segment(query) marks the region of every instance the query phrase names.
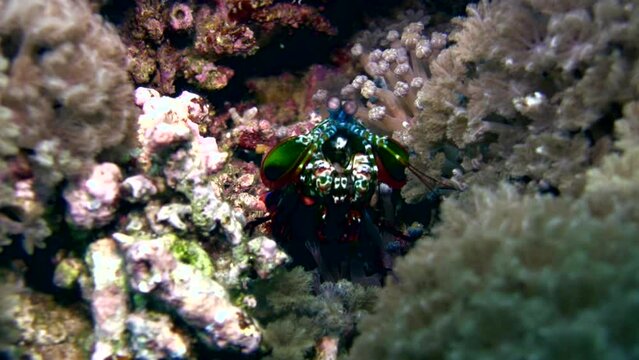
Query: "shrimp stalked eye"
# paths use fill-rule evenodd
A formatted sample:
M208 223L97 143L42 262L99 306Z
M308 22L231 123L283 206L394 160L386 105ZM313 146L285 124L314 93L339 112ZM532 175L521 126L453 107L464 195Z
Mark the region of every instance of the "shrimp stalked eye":
M312 146L305 138L295 137L291 137L280 143L271 150L264 158L261 165L261 177L264 184L272 189L280 188L289 184L301 171L312 150Z
M409 163L409 156L407 150L394 140L389 138L381 138L375 145L375 157L378 168L380 172L380 180L386 183L393 188L400 188L406 183L406 177L405 170Z

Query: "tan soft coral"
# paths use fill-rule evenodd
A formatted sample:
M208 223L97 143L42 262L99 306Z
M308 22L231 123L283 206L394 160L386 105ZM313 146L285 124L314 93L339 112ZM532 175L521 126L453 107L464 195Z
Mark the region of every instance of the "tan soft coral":
M637 8L627 1L567 1L558 5L549 1L520 0L516 1L483 1L467 6L467 16L453 20L456 27L449 35L446 48L420 65L431 70L417 96L417 104L421 110L406 139L419 155L416 164L428 164L434 152L452 144L458 149L459 169L466 183L481 182L483 169L498 173L499 177L525 182L525 188L533 192L548 189L561 193L576 194L582 192L584 171L614 148L613 125L639 96L637 84L639 71L637 36ZM479 151L481 160L479 166L468 166ZM548 149L564 149L548 153Z
M634 357L637 341L637 325L633 320L639 308L638 288L639 246L637 242L639 211L636 200L639 195L639 147L635 146L621 156L613 155L606 158L601 166L588 172L584 194L579 198L521 195L511 186L503 184L498 190L475 189L456 200L448 200L443 204L442 221L432 238L422 238L409 254L397 264L396 273L401 281L391 283L382 291L375 314L364 319L360 326L361 334L352 347L351 359L428 358L559 358L567 356L583 359Z
M15 122L22 126L21 147L34 149L42 139L59 138L72 153L85 157L93 157L104 149L121 144L134 122L136 110L132 102L132 88L124 70L124 48L115 30L97 15L92 14L86 1L6 1L1 5L0 32L4 45L15 47L15 54L5 54L11 61L8 91L2 97L2 103L13 111Z
M99 16L92 13L89 3L82 0L45 0L27 1L1 0L0 5L0 40L5 61L0 78L0 121L9 131L2 139L1 177L10 194L1 200L4 218L6 214L18 230L8 232L11 237L23 237L25 248L31 252L34 243L40 245L49 232L43 218L43 205L53 194L57 185L64 179L74 180L92 167L95 157L107 155L116 160L126 153L112 150L125 150L132 138L137 110L133 103L133 89L125 69L125 49L115 30ZM17 199L18 182L29 181L35 206L24 207ZM35 238L29 238L27 229L42 229Z

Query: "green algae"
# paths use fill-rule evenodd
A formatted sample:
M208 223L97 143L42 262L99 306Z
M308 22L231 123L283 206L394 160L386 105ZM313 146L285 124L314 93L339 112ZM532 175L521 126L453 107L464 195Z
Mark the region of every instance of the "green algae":
M214 267L209 256L203 248L195 241L185 240L168 234L166 237L170 243L170 249L171 251L179 261L192 266L201 271L208 278L212 277L214 272Z

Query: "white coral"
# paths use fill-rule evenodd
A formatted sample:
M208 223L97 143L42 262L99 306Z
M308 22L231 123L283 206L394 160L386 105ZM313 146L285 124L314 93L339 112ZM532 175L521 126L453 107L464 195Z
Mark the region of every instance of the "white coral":
M257 350L261 340L260 331L249 316L233 304L222 285L207 277L200 271L194 267L178 261L170 250L170 241L166 238L147 240L139 240L123 234L113 235L120 243L125 252L126 266L132 288L138 291L148 293L153 292L157 297L171 306L184 321L202 333L207 342L220 348L235 347L247 354Z

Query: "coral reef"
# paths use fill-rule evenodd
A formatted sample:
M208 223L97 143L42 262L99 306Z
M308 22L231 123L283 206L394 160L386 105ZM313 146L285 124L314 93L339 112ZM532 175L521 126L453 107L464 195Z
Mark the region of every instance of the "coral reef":
M528 357L550 358L565 357L586 358L635 357L637 350L636 325L627 319L636 313L639 303L636 292L639 287L635 274L639 270L638 219L637 197L639 193L639 148L635 144L622 155L609 155L598 168L587 171L584 192L580 198L520 195L514 187L504 184L496 190L475 187L464 199L445 201L441 220L433 238L423 238L409 254L397 264L398 283L390 285L381 292L376 314L363 320L361 326L362 335L356 340L351 353L353 359L423 358Z
M255 297L256 305L250 312L264 325L264 339L270 348L269 359L305 359L317 344L320 349L323 341L339 342L349 342L355 334L355 325L363 314L371 310L375 300L376 288L368 288L343 280L337 283L323 283L317 291L317 295L313 295L314 277L298 267L291 270L279 270L267 281L256 282L251 290Z
M445 46L447 36L443 33L433 32L429 38L421 35L425 25L420 22L415 22L406 26L401 34L396 30L390 30L385 39L389 44L385 50L377 49L365 53L362 43L356 43L351 50L351 54L360 62L362 67L371 78L364 75L360 75L354 78L350 84L343 88L341 92L343 96L352 97L358 93L366 100L366 108L359 109L358 116L372 125L379 127L386 131L394 131L409 127L418 116L422 107L416 102L418 91L423 85L429 74L428 70L421 65L427 63L436 58Z
M247 93L228 96L219 92L244 65L239 63L276 39L280 29L320 38L337 32L322 14L341 21L327 1L234 0L200 1L0 0L0 250L0 358L250 358L255 359L418 358L633 358L639 356L637 330L632 320L638 314L639 226L639 87L638 8L632 0L568 1L500 0L472 2L465 15L450 19L465 1L438 4L412 0L386 7L385 19L370 19L368 28L302 74L286 67L246 83ZM260 180L261 158L284 140L310 131L341 103L346 115L357 111L347 141L371 130L370 138L389 136L398 141L341 147L324 139L325 129L316 132L318 175L323 161L338 175L351 166L358 167L355 177L342 176L346 185L336 212L322 212L301 195L321 189L306 181L271 194ZM392 165L384 179L400 188L407 157L421 179L431 177L460 191L426 189L412 174L402 191L377 180L355 183L369 167ZM371 163L350 152L385 145L384 159L370 149ZM302 169L284 180L289 185L312 173ZM275 204L294 205L277 217ZM383 282L385 289L361 285ZM326 101L338 94L347 102ZM378 7L380 2L352 2ZM341 279L348 272L357 283ZM338 201L325 196L327 207ZM372 238L376 246L360 246Z
M608 2L569 3L559 7L541 2L489 3L483 2L469 8L469 19L459 21L460 29L450 36L457 45L450 48L451 55L462 64L482 64L475 67L476 75L468 81L462 93L467 99L466 114L453 140L460 145L476 142L490 132L502 133L496 147L501 152L511 176L532 178L533 189L551 186L562 192L577 194L582 188L584 171L610 149L611 135L606 129L612 121L620 117L620 107L638 95L633 89L632 78L622 74L636 68L636 46L630 39L635 31L636 11L622 3ZM441 96L441 88L426 85L421 98L425 106L436 96ZM609 51L611 44L623 44L624 51ZM493 152L484 157L495 156Z
M121 158L130 136L137 110L132 103L132 88L124 69L125 49L114 28L92 12L85 1L58 0L53 1L0 1L0 37L2 45L0 60L0 124L3 128L0 164L1 189L0 243L6 245L14 239L20 239L26 252L32 253L34 247L43 247L45 238L51 234L49 221L60 221L56 219L47 219L45 205L55 197L56 186L66 179L72 181L88 172L99 154L111 158Z
M143 113L138 120L138 139L142 151L137 160L148 169L152 161L151 156L177 143L188 142L192 144L190 151L195 152L192 156L202 163L195 165L205 173L192 173L190 177L204 176L220 170L229 155L218 150L216 139L212 137L204 137L200 135L200 125L206 125L206 120L209 114L208 106L201 97L185 91L178 98L162 97L154 90L139 87L136 91L136 104L142 107Z
M28 358L70 359L74 360L87 359L91 342L90 321L82 307L69 307L59 304L52 295L42 294L27 288L24 284L22 279L23 275L21 270L1 268L0 273L0 295L2 299L0 307L0 326L2 333L0 340L0 357L9 359Z
M231 292L243 292L254 274L264 280L289 259L274 241L262 236L249 240L243 231L245 218L241 208L233 208L219 196L223 193L213 176L226 162L227 154L218 149L214 138L200 135L200 124L206 124L209 119L208 106L201 97L186 92L177 98L161 97L153 90L140 88L136 92L136 103L144 109L138 120L140 150L135 167L128 169L131 175L121 181L122 170L114 163L104 163L96 166L90 176L65 192L70 222L91 231L104 224L103 218L111 219L120 206L134 205L125 216L110 226L110 236L89 243L82 261L72 252L61 255L53 279L57 286L70 289L78 282L83 297L91 306L95 341L91 358L101 359L113 356L159 358L164 356L187 357L194 351L189 340L166 314L166 310L175 315L210 349L254 353L260 348L262 336L261 329L242 307L237 306ZM157 308L165 310L148 312Z
M218 147L215 138L206 136L212 120L208 104L197 95L185 92L177 98L163 97L153 90L140 88L135 91L135 103L143 109L138 121L138 150L127 167L108 162L91 165L91 172L73 179L62 194L67 204L67 221L73 226L99 238L75 249L66 249L57 255L53 282L63 289L78 289L89 306L94 329L92 341L86 340L83 348L95 359L117 356L153 358L176 357L192 358L201 355L202 347L194 348L195 341L204 345L205 351L224 351L259 354L276 358L300 358L315 353L327 357L338 355L340 343L349 343L356 333L355 325L361 315L372 307L375 290L344 282L318 285L312 274L298 269L290 271L281 267L290 259L273 240L263 235L250 239L244 232L245 212L265 212L264 204L257 198L264 189L254 174L259 169L253 164L234 159L229 162L228 152ZM267 129L280 129L269 134L274 138L302 132L316 123L316 118L287 126L269 122ZM293 343L286 340L293 328L292 323L306 329L296 335ZM236 120L248 125L255 119L246 113L243 121L237 113ZM225 139L237 139L230 129Z
M248 239L244 232L246 204L232 207L223 196L256 189L253 179L242 180L231 172L233 165L229 164L223 173L216 173L225 163L227 155L218 149L204 151L201 144L210 139L200 134L200 126L211 123L205 100L187 92L177 98L161 97L154 90L140 88L136 92L136 102L144 111L139 118L141 152L138 157L139 174L127 177L121 184L122 200L138 205L116 227L119 232L90 244L84 262L68 256L59 263L54 279L58 285L68 287L75 280L80 284L84 298L92 305L96 340L93 357L134 355L158 358L170 354L189 357L194 351L169 319L161 312L148 313L148 304L158 303L153 308L168 308L184 322L208 348L254 353L260 347L276 358L296 358L312 351L321 337L329 337L328 343L353 338L357 319L372 306L372 291L347 282L321 286L317 296L313 294L313 276L298 269L290 272L280 268L289 259L276 242L264 236ZM297 322L308 329L298 335L294 344L284 340L285 327ZM224 189L227 183L240 187L230 193ZM214 165L206 159L216 156L223 161ZM128 297L135 299L133 304L127 302ZM111 269L99 273L100 268Z
M88 179L84 179L80 180L80 184L68 186L65 190L64 197L68 204L69 222L81 227L88 228L98 227L109 223L113 219L119 198L119 194L121 177L121 172L117 165L110 163L103 163L94 166Z
M442 174L452 178L463 188L470 184L496 184L501 179L511 179L528 192L549 192L577 194L583 189L585 171L613 148L612 124L638 95L636 91L637 48L635 42L637 14L630 2L568 2L560 7L548 2L523 1L483 1L468 6L468 17L454 18L452 25L428 27L428 16L400 28L392 26L384 38L370 36L352 47L352 54L358 58L368 76L357 76L342 92L346 96L363 98L367 108L360 111L360 117L385 130L401 130L394 135L413 148L417 155L413 162L434 176ZM413 202L425 193L413 183L406 187L405 194Z
M124 263L114 240L107 238L94 241L89 247L85 256L85 260L92 280L82 282L84 295L90 303L94 325L94 331L95 341L92 359L105 359L113 356L122 357L130 356L126 342L125 332L128 313L128 301L129 295L126 276L124 270Z
M185 336L174 330L169 316L163 314L144 312L130 314L127 320L127 327L131 334L133 341L131 348L138 358L151 359L176 358L187 358L188 354L188 341Z
M171 241L164 238L149 240L140 240L121 234L114 234L125 253L127 272L130 276L130 283L133 289L141 293L153 293L177 312L188 324L201 331L207 342L220 348L238 348L245 353L254 352L260 344L261 336L258 328L244 312L232 304L225 289L194 266L179 261L171 252Z
M221 59L231 56L249 56L258 51L259 47L267 42L276 29L284 27L295 29L305 26L313 29L318 32L330 35L335 34L335 30L316 8L305 4L275 3L271 0L262 1L220 0L209 3L197 1L190 1L171 4L155 0L137 0L134 9L127 16L122 34L128 46L129 64L129 71L138 85L152 86L163 94L173 94L175 90L175 80L180 77L202 90L215 90L225 87L234 74L233 69L215 64Z

